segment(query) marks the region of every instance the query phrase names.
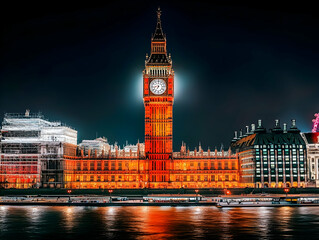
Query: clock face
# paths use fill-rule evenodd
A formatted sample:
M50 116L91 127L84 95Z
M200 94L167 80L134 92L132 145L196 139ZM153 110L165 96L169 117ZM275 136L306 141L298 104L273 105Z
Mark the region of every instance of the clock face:
M163 94L166 90L166 84L164 80L162 79L153 79L155 80L151 81L150 85L150 89L153 94L159 95Z

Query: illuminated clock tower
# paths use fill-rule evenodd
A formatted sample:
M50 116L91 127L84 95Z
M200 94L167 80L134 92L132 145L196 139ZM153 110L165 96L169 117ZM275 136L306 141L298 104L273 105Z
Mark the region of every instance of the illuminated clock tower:
M157 10L157 23L155 32L152 36L151 43L151 54L146 56L145 65L145 69L143 72L143 93L145 112L145 151L146 157L149 161L149 180L153 184L150 186L159 187L164 186L166 182L170 182L169 170L173 152L172 145L173 110L174 92L174 72L172 68L172 62L170 57L167 53L166 46L166 37L163 33L160 19L161 13L160 9Z

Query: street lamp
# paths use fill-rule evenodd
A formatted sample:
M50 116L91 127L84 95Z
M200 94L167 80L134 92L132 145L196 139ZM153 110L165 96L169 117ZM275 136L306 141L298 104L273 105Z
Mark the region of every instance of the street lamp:
M286 193L286 198L289 191L289 188L284 188L284 192Z
M113 191L114 190L110 189L108 191L110 195L110 202L112 202L112 200L111 195Z
M71 189L68 189L67 192L69 195L69 202L71 202L71 198L70 195L72 191Z
M226 195L230 195L231 194L230 190L226 190Z
M199 190L197 189L195 190L196 196L196 204L198 201L198 196L197 198Z

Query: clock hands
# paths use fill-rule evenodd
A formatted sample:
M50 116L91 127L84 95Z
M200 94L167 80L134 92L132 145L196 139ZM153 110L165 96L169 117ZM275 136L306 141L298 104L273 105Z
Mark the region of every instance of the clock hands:
M164 81L161 79L155 79L151 82L150 87L152 92L157 95L164 93L166 89L166 85Z

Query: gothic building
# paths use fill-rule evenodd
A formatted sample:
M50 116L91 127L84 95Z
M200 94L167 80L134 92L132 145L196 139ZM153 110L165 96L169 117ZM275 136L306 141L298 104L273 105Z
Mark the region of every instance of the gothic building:
M115 153L107 152L100 154L82 155L77 157L65 156L65 187L70 188L186 188L238 187L238 160L237 155L227 151L218 152L209 150L205 152L201 149L193 151L186 151L186 145L182 146L180 152L173 152L173 113L174 91L174 74L171 57L167 52L167 46L166 37L162 29L161 18L161 11L158 9L156 28L151 40L151 55L146 55L145 66L143 73L143 95L145 111L145 147L143 152L139 145L137 151L128 153L123 150Z

